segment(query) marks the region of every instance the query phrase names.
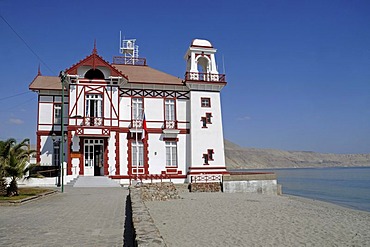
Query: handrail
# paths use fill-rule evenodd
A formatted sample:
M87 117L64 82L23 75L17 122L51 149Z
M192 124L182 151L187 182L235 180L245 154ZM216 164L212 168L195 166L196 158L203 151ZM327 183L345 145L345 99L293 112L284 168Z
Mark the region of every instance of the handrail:
M196 81L202 81L219 82L226 82L226 78L225 74L218 74L199 72L186 72L185 75L185 80Z
M139 58L123 56L114 56L113 59L113 64L122 65L131 65L142 66L146 66L146 59L144 58Z

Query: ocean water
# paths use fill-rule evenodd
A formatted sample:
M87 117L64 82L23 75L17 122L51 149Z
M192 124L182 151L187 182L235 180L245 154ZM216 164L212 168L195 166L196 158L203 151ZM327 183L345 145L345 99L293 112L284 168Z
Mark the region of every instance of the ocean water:
M370 212L370 167L344 167L342 168L295 168L269 169L257 170L260 171L272 171L276 173L278 178L278 183L282 185L283 193L284 194L299 196L329 202L343 206ZM248 172L253 170L244 170Z

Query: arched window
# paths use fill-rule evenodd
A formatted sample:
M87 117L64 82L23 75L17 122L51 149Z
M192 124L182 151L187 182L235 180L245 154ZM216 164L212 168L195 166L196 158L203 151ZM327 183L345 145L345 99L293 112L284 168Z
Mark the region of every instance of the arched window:
M98 69L92 69L88 70L85 74L85 78L88 79L104 79L104 75L102 71Z

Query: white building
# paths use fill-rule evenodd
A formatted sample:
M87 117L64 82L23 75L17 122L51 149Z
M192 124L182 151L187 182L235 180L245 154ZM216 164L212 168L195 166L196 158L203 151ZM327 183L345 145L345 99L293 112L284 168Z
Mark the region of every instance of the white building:
M121 179L121 183L127 183L133 178L159 180L169 180L180 183L194 179L207 180L219 180L223 174L227 174L225 164L220 91L226 84L224 75L218 73L215 58L216 49L206 40L194 39L185 55L187 66L184 80L178 78L147 66L145 59L138 58L138 51L134 40L123 40L121 50L125 56L113 58L113 63L109 63L99 56L95 46L91 55L73 65L64 71L64 105L62 98L62 87L61 78L57 76L44 76L39 72L28 88L38 93L37 148L37 161L42 165L58 165L60 161L60 143L64 139L66 169L67 175L96 176L108 176L114 179ZM64 123L64 134L61 127Z

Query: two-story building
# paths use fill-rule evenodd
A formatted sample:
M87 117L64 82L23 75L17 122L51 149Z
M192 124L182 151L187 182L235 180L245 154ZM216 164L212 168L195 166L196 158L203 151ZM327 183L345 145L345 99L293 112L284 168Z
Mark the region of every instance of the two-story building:
M61 76L44 76L39 72L28 88L38 93L37 140L37 162L41 165L57 165L61 163L60 151L62 141L64 143L66 171L67 175L93 176L108 176L114 179L120 179L120 183L129 183L130 179L170 179L174 182L182 182L189 181L193 178L209 180L221 179L222 174L227 174L225 164L220 91L226 84L225 75L218 73L215 58L216 50L208 40L194 39L185 55L186 71L184 80L149 67L144 59L138 58L137 46L133 45L134 40L123 40L122 52L125 56L114 57L111 64L99 56L95 45L92 54L61 72Z

